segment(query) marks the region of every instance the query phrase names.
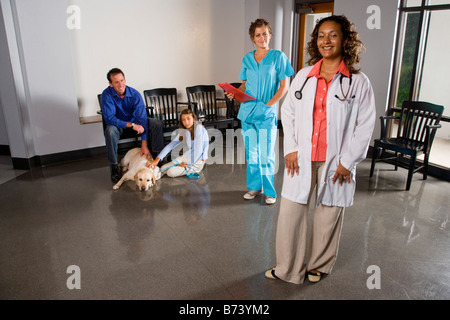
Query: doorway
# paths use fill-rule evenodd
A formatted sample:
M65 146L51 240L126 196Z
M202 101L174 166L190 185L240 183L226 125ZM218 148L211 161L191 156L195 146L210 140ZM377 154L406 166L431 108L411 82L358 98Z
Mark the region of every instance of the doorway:
M334 6L334 2L323 2L321 3L309 3L299 4L296 11L299 14L298 33L297 71L300 70L306 66L309 59L306 49L307 43L309 42L310 36L317 22L318 21L323 18L329 16L333 14Z

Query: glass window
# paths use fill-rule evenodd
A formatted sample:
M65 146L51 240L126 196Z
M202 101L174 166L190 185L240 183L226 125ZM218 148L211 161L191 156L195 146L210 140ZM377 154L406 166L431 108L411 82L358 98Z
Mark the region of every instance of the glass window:
M411 82L414 76L413 73L413 68L415 60L415 54L417 42L418 31L420 19L420 13L416 12L411 13L407 13L406 18L405 33L403 45L403 51L401 61L400 72L400 76L398 85L398 89L396 106L400 108L404 100L410 100Z
M427 6L428 5L437 5L450 4L450 1L448 0L428 0Z
M447 41L442 41L442 35L450 34L450 10L432 11L430 15L426 48L423 64L418 100L427 101L444 106L444 116L450 116L450 90L448 90L448 76L450 73L450 63L448 63L448 53L450 50L450 43ZM437 132L436 136L450 141L450 126L443 126Z
M450 63L448 63L448 54L450 47L450 43L447 39L447 35L450 34L450 0L425 0L425 7L420 6L421 0L403 0L404 7L418 7L413 9L406 9L401 12L402 27L398 30L399 43L397 48L398 56L395 66L397 70L391 91L392 107L400 108L404 100L425 101L444 106L444 113L441 122L442 127L437 130L429 160L431 164L450 171L450 90L448 90L448 76L450 72ZM439 7L432 7L439 4Z
M422 0L405 0L405 5L403 6L408 7L420 7L422 3Z

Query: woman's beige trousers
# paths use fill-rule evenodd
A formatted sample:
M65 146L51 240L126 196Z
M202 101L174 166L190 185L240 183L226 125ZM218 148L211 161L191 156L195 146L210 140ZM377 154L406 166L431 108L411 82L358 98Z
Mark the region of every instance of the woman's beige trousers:
M316 186L323 171L325 162L312 162L312 174L310 194L308 204L300 204L286 199L282 197L280 205L280 210L278 220L276 238L276 262L275 275L285 281L297 284L303 283L307 271L316 270L326 274L330 273L336 261L344 213L344 208L320 205L315 208L311 233L308 251L307 250L307 234L309 203L315 188L316 200L317 198L317 190Z

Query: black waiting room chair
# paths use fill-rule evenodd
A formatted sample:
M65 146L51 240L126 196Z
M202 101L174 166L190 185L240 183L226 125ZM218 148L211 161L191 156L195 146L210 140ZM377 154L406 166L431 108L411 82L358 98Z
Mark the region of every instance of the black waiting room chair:
M154 88L156 89L144 90L144 98L150 117L155 118L163 122L163 129L165 133L175 131L179 126L179 115L181 111L178 106L183 105L189 108L189 104L186 102L178 102L177 93L177 88Z
M220 99L216 98L216 89L215 85L198 85L196 86L187 87L186 89L188 100L191 105L200 122L202 122L205 127L210 126L217 127L222 124L226 124L228 128L233 128L234 119L228 116L228 114L224 116L220 115L219 110L217 103L218 100L222 100L225 101L225 99Z
M408 169L408 175L407 179L406 190L410 189L413 174L418 171L422 171L424 180L427 179L429 155L437 129L441 127L439 123L444 110L444 106L436 105L431 103L415 101L404 101L401 110L400 116L384 116L380 117L381 123L381 135L380 139L375 139L370 174L372 178L374 171L375 163L379 161L390 163L395 165L395 170L400 166ZM392 121L397 121L397 134L393 137L387 137L387 131L388 125L392 125ZM424 158L423 163L416 163L417 156L424 153Z
M234 120L234 126L240 127L240 120L236 119L239 111L240 106L240 102L238 100L234 99L230 100L227 96L224 90L224 94L227 107L227 117L229 118L233 118ZM240 87L242 83L240 82L232 82L234 83L230 83L233 87L238 88Z

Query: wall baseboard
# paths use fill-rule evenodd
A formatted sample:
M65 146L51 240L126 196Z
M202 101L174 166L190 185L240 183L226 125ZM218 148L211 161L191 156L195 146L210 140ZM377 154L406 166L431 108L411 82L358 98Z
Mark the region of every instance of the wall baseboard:
M99 147L72 151L53 154L46 155L42 156L35 156L31 158L19 158L11 157L14 169L23 170L30 170L37 167L42 167L47 165L63 163L73 161L88 159L99 156L106 155L106 147L102 146L104 147Z
M91 159L95 157L105 156L106 158L107 152L105 146L76 150L40 156L35 156L31 158L16 158L12 157L13 167L18 170L30 170L34 168L46 166L81 160ZM119 154L125 154L127 150L137 146L136 141L132 140L132 141L123 140L125 142L119 143ZM140 147L140 141L139 144Z
M0 155L9 156L11 155L9 146L7 145L0 145Z
M23 158L16 158L12 157L13 167L18 170L30 170L37 167L74 161L95 158L93 157L106 156L106 146L98 147L59 153L41 156L35 156L29 159ZM430 163L428 174L442 180L450 181L450 170L446 168L431 164ZM126 143L121 143L120 146L119 153L132 147L135 146L135 142L128 142ZM0 145L0 155L9 155L9 147ZM368 151L367 159L371 159L373 148L371 145Z

